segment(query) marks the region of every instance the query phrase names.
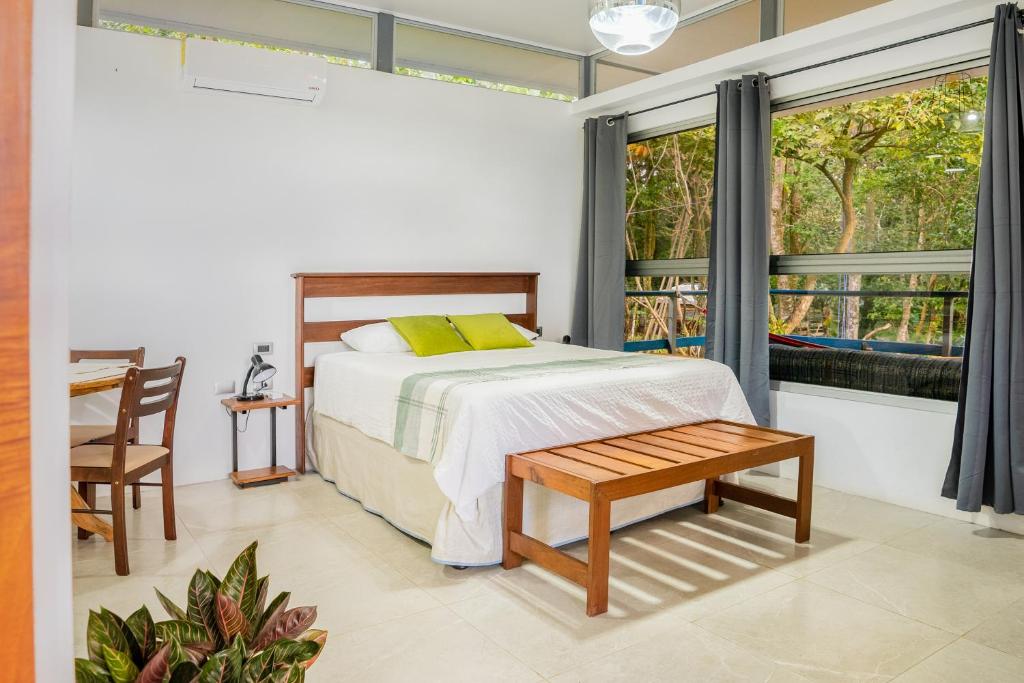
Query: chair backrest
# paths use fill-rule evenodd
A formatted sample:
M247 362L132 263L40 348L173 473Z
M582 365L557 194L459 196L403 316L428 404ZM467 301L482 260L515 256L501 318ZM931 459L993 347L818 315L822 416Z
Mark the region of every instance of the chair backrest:
M164 413L164 424L161 445L173 451L173 437L177 405L186 359L180 355L171 366L156 368L144 368L133 367L128 369L122 391L114 440L114 449L112 466L115 472L123 472L125 454L132 427L140 417Z
M80 350L72 349L70 352L70 363L76 363L85 360L122 360L127 361L138 367L144 366L145 350L144 346L136 349L122 350Z

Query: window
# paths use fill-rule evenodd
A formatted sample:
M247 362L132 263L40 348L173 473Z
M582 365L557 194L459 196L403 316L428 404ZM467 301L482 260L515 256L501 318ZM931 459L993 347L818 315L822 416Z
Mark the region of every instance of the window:
M986 78L964 73L883 93L876 93L778 116L773 125L772 251L781 257L772 286L788 292L823 290L844 294L773 296L772 328L776 332L834 339L933 345L946 343L940 351L948 355L965 334L965 299L942 293L966 292L970 257L982 145L981 125L986 95ZM942 327L943 305L947 300L946 319L952 330ZM900 347L875 343L874 348L896 350ZM785 264L804 264L789 270Z
M866 8L881 4L888 0L785 0L783 7L784 16L783 25L784 32L788 33L805 28L856 12Z
M399 20L395 25L395 73L483 87L509 92L572 102L578 97L581 71L579 58L540 50L529 49L414 24Z
M98 26L105 28L170 38L199 37L269 49L324 56L332 63L368 68L372 65L373 21L369 15L345 11L325 3L285 0L180 0L171 3L164 0L96 0Z
M695 63L714 56L757 43L760 35L760 0L742 0L724 3L713 0L702 0L692 3L684 3L684 11L695 10L682 17L680 25L664 45L645 55L629 57L612 53L601 56L596 64L596 88L598 92Z
M715 128L710 126L662 136L630 144L628 150L626 244L627 259L631 265L627 272L627 291L635 293L627 298L626 340L628 350L675 350L692 355L700 355L704 326L706 278L711 216L715 143Z

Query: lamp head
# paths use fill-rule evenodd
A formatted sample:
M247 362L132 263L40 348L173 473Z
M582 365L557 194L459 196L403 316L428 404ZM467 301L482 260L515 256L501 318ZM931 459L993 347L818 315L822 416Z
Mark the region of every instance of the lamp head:
M235 397L241 401L251 401L262 400L266 396L258 391L250 393L250 382L258 383L261 387L275 375L277 371L275 367L264 361L260 355L252 355L250 366L243 383L243 393Z

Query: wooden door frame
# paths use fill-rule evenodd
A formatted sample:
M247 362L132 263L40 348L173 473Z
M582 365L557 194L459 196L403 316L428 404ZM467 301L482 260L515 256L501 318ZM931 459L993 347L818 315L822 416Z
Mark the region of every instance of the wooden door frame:
M32 0L3 0L0 4L0 24L4 32L4 48L0 55L0 147L0 321L0 423L0 498L5 516L0 527L0 603L7 625L0 651L0 670L8 681L33 681L35 669L33 605L30 424L29 309L30 171Z

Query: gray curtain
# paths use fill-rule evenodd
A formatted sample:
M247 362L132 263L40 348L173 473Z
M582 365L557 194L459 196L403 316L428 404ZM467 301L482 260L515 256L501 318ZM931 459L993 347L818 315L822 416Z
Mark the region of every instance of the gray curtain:
M716 153L710 251L709 289L705 354L707 358L726 364L735 372L756 420L762 426L769 425L769 360L768 337L770 215L769 211L771 142L770 89L764 73L721 82L718 86Z
M1024 290L1024 249L1021 228L1022 199L1021 180L1024 89L1024 43L1019 32L1022 23L1014 3L996 9L990 62L984 145L977 207L973 265L968 306L968 323L953 451L941 495L955 499L959 510L976 512L983 505L992 506L997 513L1024 513Z
M584 128L585 150L584 157L582 226L576 292L571 333L572 343L603 349L622 350L624 339L626 150L627 146L626 115L618 115L586 120Z

